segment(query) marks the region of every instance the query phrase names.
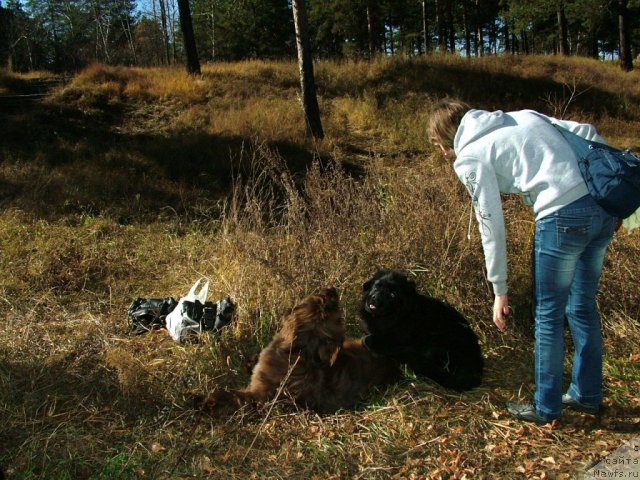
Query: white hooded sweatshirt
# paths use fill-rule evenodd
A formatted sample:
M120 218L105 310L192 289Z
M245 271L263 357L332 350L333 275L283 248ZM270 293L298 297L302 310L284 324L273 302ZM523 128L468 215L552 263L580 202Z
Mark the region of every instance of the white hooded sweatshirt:
M576 156L562 136L551 123L555 123L587 139L605 143L592 125L560 120L528 110L513 112L471 110L465 114L455 135L454 148L456 159L454 166L456 174L469 191L479 225L488 276L496 295L507 294L507 262L505 229L500 193L514 193L522 195L525 203L533 207L534 217L539 220L589 193L579 170Z

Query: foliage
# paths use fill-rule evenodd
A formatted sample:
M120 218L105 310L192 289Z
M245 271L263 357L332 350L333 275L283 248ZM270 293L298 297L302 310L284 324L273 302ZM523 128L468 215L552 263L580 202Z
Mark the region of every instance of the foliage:
M133 63L136 57L131 49L131 26L135 20L133 0L112 0L98 2L94 0L25 0L24 5L14 0L8 6L9 12L13 14L11 24L12 34L9 40L12 52L14 67L19 70L46 68L62 71L77 70L91 61L104 61L110 63Z
M338 58L361 59L378 55L391 56L398 55L413 56L435 51L477 56L502 53L521 54L558 53L558 5L563 2L568 28L568 41L571 54L599 58L619 56L618 2L529 0L480 0L476 1L432 0L309 0L309 21L315 55L320 58ZM0 22L6 25L7 37L0 35L0 62L9 64L14 70L50 69L75 71L95 61L111 64L150 66L184 61L184 52L175 0L8 0L4 9L0 8ZM295 55L294 31L290 3L286 0L190 0L199 56L202 61L291 58ZM629 2L628 13L633 57L640 51L640 6L636 0Z
M293 20L287 0L249 0L241 2L233 2L217 0L197 0L192 1L200 53L206 60L232 60L258 58L268 59L295 55L295 50Z
M190 78L177 68L142 69L93 65L53 91L43 103L7 106L0 113L4 127L0 132L0 302L4 309L0 333L0 465L8 479L341 478L573 478L638 432L640 373L637 277L640 258L639 232L617 234L607 258L599 298L606 344L605 376L607 412L598 418L568 412L561 422L545 427L520 424L504 414L503 401L528 396L532 389L532 341L529 292L532 218L520 201L506 198L513 316L509 334L499 334L491 324L491 292L483 276L481 250L477 233L466 239L470 200L451 170L424 140L424 122L435 99L455 95L484 108L536 108L549 113L555 99L571 118L595 122L605 137L618 147L637 141L640 119L638 71L624 74L613 65L588 59L540 57L462 59L451 56L430 56L419 59L378 59L368 62L319 62L317 72L319 96L327 137L321 142L306 142L296 95L297 69L295 62L254 61L205 65L201 78ZM482 340L487 366L486 382L476 391L457 395L414 377L386 391L373 392L366 405L356 411L320 416L279 403L272 408L217 418L202 415L193 407L191 395L246 383L246 363L269 341L287 309L317 286L338 286L348 334L358 337L357 303L361 284L378 266L408 268L421 289L461 308ZM199 345L177 345L164 333L129 336L124 312L134 297L182 296L202 274L211 280L210 298L230 295L239 305L239 319L216 340L204 337ZM0 74L0 89L22 93L43 77ZM562 105L567 84L587 92Z

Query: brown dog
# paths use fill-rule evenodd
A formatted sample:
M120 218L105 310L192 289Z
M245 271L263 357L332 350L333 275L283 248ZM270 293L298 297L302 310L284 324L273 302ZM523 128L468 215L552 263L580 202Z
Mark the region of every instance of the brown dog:
M262 351L252 373L250 384L245 389L237 391L218 391L203 401L203 409L213 411L231 404L239 406L245 403L264 403L276 397L290 397L296 404L324 413L330 413L342 408L353 408L371 387L389 385L402 377L398 363L387 358L374 356L357 340L346 339L339 308L338 294L334 288L324 288L307 297L292 310L284 319L282 328Z

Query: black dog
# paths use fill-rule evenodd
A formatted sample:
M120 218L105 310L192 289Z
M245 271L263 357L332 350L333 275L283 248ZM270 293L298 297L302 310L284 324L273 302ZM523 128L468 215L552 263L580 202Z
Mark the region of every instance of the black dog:
M464 317L457 310L441 301L418 293L415 284L402 273L390 270L379 270L363 287L360 309L361 318L368 335L364 339L364 344L375 354L387 356L406 364L418 375L428 377L445 387L460 391L472 389L481 383L484 363L477 337Z

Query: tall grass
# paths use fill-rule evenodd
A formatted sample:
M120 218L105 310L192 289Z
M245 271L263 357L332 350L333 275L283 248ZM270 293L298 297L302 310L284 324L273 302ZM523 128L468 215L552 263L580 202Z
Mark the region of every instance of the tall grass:
M321 108L328 138L320 143L305 140L296 92L296 66L290 62L251 62L205 66L201 79L188 79L181 70L89 67L39 107L9 115L1 141L0 292L4 326L0 331L0 465L11 478L349 478L574 478L592 460L618 447L637 427L639 374L637 273L640 249L637 233L616 235L605 266L599 299L608 353L605 366L608 412L601 420L568 413L564 424L541 428L517 424L504 415L502 401L531 393L530 253L533 224L529 212L515 199L505 198L509 249L511 300L515 308L509 335L499 334L491 323L491 290L483 275L483 259L475 224L467 241L470 200L448 165L424 142L423 125L434 99L454 94L485 108L564 108L569 116L595 120L616 143L636 138L640 119L637 72L628 76L596 62L535 57L465 60L447 56L421 59L318 64L317 69ZM239 411L229 418L204 418L191 405L192 394L246 384L246 363L270 340L286 310L311 291L326 284L339 287L347 332L359 337L357 305L361 284L379 267L407 269L422 291L450 302L465 314L480 337L487 360L487 378L481 389L459 396L417 378L372 396L362 410L321 417L279 404L271 413ZM239 305L238 319L217 341L205 337L200 345L177 345L164 333L128 336L125 309L135 297L182 296L201 275L211 280L210 299L230 295ZM565 105L561 93L574 84L586 92ZM623 82L628 90L619 91L612 82Z

